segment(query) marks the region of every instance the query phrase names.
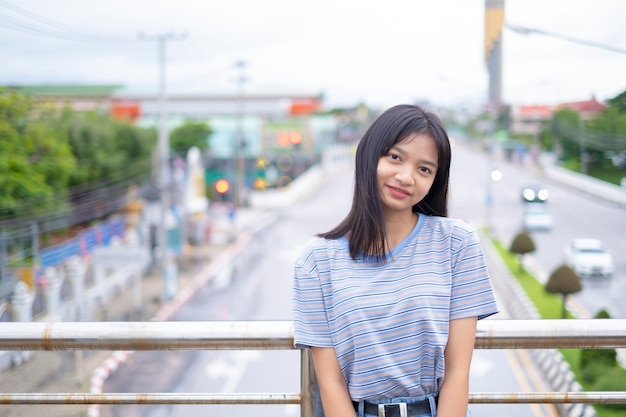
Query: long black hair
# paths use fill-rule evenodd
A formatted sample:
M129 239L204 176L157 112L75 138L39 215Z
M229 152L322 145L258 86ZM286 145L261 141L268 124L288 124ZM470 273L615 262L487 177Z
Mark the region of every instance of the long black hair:
M413 206L412 212L446 217L448 213L447 203L451 154L449 138L442 122L438 116L415 105L397 105L386 110L370 126L359 143L356 152L355 180L352 206L347 216L333 229L317 236L333 239L348 235L350 255L354 260L365 254L372 255L382 262L386 259L384 212L377 185L377 168L380 158L388 153L393 145L415 134L425 134L433 138L436 144L438 156L438 167L434 181L429 192L424 199Z

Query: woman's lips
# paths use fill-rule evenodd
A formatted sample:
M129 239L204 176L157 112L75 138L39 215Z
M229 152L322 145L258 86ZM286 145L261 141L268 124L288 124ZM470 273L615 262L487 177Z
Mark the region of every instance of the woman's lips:
M404 198L408 196L409 196L409 192L403 189L394 187L392 186L388 186L388 188L393 196L399 198Z

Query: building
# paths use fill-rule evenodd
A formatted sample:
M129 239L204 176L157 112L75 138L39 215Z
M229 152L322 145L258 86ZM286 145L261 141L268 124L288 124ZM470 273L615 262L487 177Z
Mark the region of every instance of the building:
M544 125L550 121L555 111L567 108L578 113L582 120L588 120L606 109L607 105L598 101L593 95L589 100L563 103L551 106L549 105L520 105L512 106L511 111L511 120L512 118L511 131L514 133L523 134L538 135Z

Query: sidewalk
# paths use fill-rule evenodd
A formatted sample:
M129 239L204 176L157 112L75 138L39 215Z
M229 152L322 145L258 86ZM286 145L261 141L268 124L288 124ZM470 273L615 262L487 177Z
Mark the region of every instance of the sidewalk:
M190 247L188 251L178 259L178 289L176 298L169 301L162 300L163 288L163 281L159 270L155 270L143 277L141 281L142 305L140 311L133 311L133 295L131 290L127 289L109 302L105 310L101 309L94 310L94 321L134 321L167 320L184 301L193 294L193 287L197 285L199 280L208 280L212 278L211 273L236 253L235 249L240 245L247 243L250 234L274 220L272 213L266 210L240 209L232 224L220 215L213 226L216 237L206 244ZM81 352L65 351L42 352L36 351L25 363L2 372L0 380L0 392L11 393L69 393L78 392L89 393L92 388L92 373L114 354L110 351L85 351ZM87 415L88 406L70 405L1 405L0 410L0 417L16 417L39 416L58 417L83 416Z

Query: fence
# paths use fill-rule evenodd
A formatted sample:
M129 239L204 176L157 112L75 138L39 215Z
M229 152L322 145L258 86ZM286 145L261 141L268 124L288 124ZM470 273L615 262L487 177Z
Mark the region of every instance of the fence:
M0 350L52 351L57 350L196 350L200 349L219 350L293 350L293 324L288 321L216 321L212 322L63 322L3 323L0 327ZM570 348L604 349L626 347L626 319L597 320L589 319L567 320L487 320L478 322L475 349L537 349ZM240 404L300 404L301 417L315 416L316 398L315 379L308 352L302 350L301 388L299 393L214 394L210 393L96 393L0 393L0 404ZM469 398L470 403L616 404L626 404L626 391L595 392L471 392Z

